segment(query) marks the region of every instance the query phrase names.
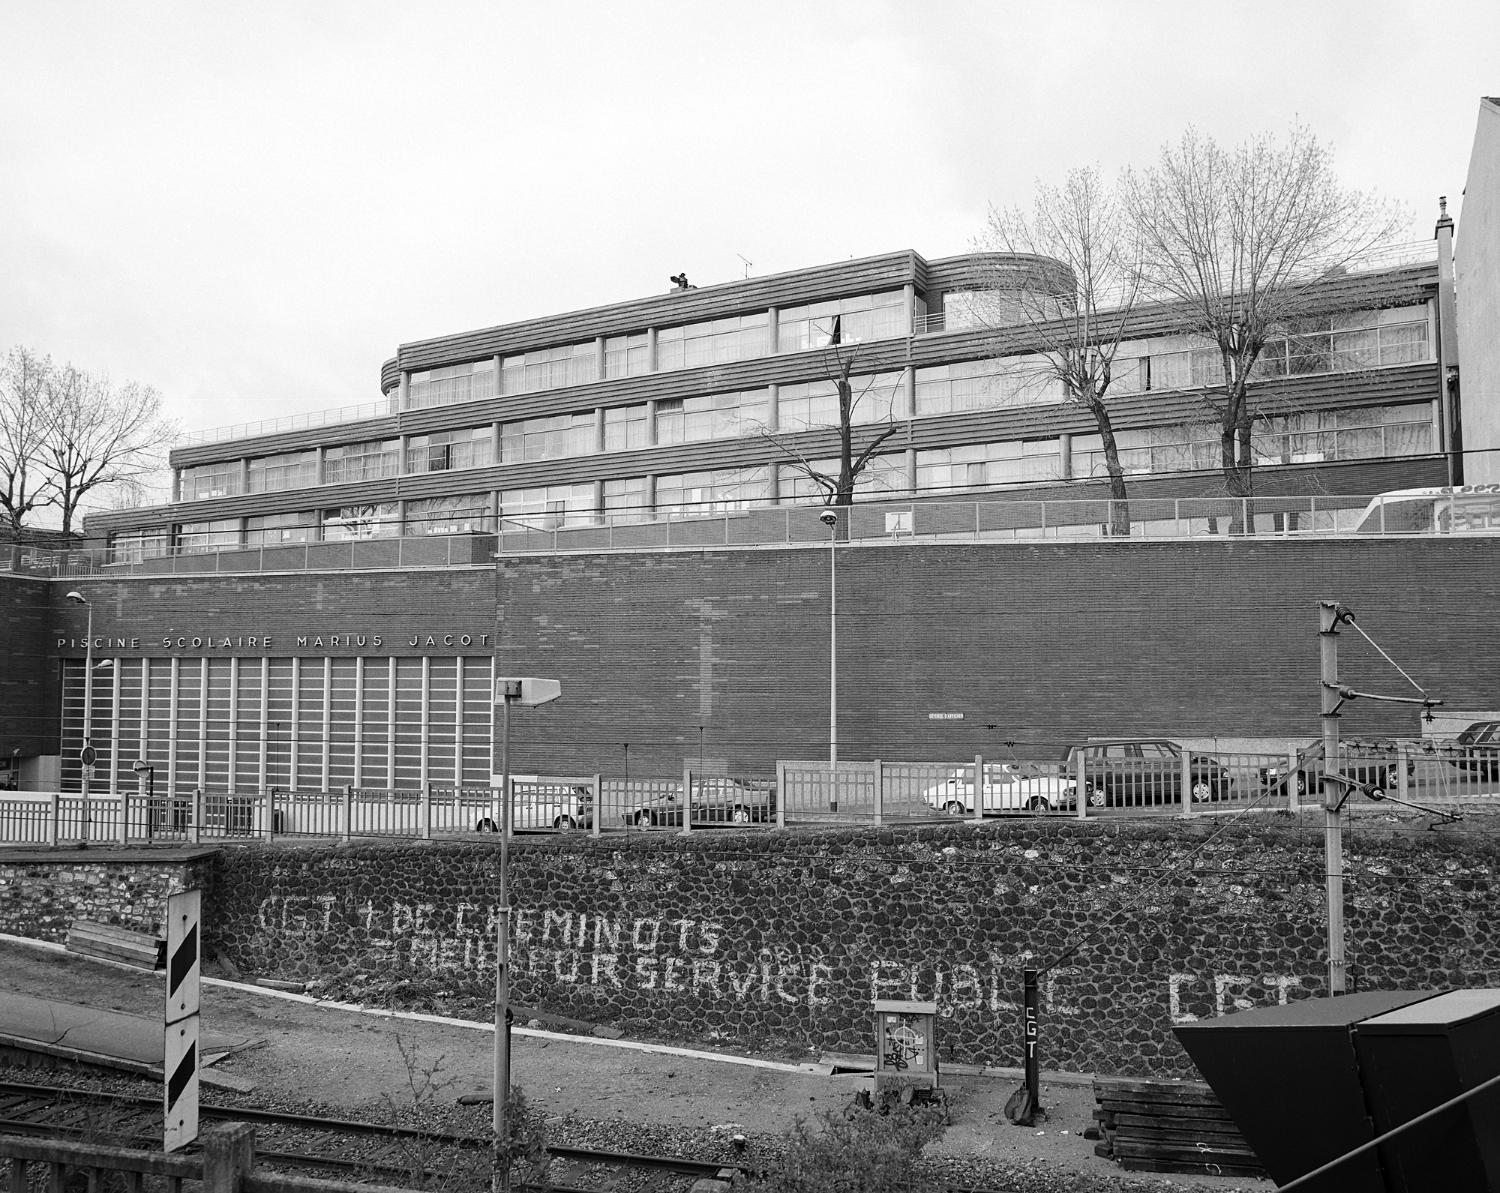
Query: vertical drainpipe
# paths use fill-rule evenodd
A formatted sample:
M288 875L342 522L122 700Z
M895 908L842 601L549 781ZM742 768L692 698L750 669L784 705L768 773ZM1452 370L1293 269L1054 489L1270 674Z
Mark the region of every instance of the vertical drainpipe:
M903 416L906 421L906 445L903 455L903 467L907 492L913 494L917 492L916 451L912 443L912 438L917 410L917 391L914 362L912 358L913 341L916 333L915 284L908 283L903 286L903 309L906 332L906 358L902 381Z
M1456 304L1453 259L1453 221L1446 211L1446 195L1439 198L1440 215L1435 228L1439 274L1438 297L1438 354L1441 382L1440 402L1443 408L1444 444L1448 460L1448 482L1451 486L1464 484L1463 441L1459 378L1459 353L1456 324Z

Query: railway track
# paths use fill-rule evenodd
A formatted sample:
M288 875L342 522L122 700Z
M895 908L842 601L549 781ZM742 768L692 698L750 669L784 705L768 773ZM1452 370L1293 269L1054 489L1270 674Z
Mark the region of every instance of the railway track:
M257 1125L256 1159L269 1165L375 1179L468 1178L488 1183L490 1137L451 1131L305 1115L248 1107L200 1103L200 1121L244 1121ZM126 1146L158 1147L162 1136L161 1098L99 1091L72 1086L52 1086L0 1081L0 1133L95 1139ZM566 1183L609 1172L657 1173L668 1180L679 1177L685 1190L695 1180L728 1172L722 1163L555 1145L547 1148L553 1160L549 1187L557 1193L583 1193L602 1187L591 1179L588 1187Z

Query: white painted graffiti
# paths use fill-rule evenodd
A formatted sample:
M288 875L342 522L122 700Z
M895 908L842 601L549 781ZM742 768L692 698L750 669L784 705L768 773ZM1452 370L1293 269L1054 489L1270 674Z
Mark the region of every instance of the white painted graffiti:
M1291 991L1302 987L1302 980L1295 975L1276 974L1264 975L1171 973L1168 980L1168 1004L1171 1023L1185 1023L1264 1005L1286 1005L1291 999ZM1190 1004L1195 1010L1186 1009Z
M1040 987L1043 1010L1054 1017L1085 1016L1093 1013L1080 1001L1090 978L1084 967L1041 967L1033 953L991 953L978 961L916 964L884 959L847 961L838 968L822 953L805 954L782 946L764 946L752 955L725 956L730 933L720 922L689 917L607 915L556 909L511 909L512 972L563 986L607 991L626 989L771 1004L828 1005L843 994L839 970L851 963L866 968L868 998L937 1002L943 1015L1021 1013L1021 972L1028 967L1043 968ZM449 903L358 900L327 894L311 896L271 895L258 906L255 924L266 935L313 939L357 929L366 946L396 970L455 974L494 970L498 912L492 904L467 901ZM1296 975L1173 972L1167 976L1166 1002L1171 1023L1190 1022L1259 1005L1286 1004L1303 982Z

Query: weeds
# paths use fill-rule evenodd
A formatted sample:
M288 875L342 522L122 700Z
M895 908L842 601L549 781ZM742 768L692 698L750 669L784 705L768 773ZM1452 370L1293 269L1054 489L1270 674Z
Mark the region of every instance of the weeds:
M780 1169L751 1179L747 1187L755 1193L906 1193L916 1178L916 1167L927 1144L942 1137L948 1116L942 1105L909 1106L897 1105L885 1112L853 1106L843 1111L826 1111L818 1116L819 1131L800 1118L791 1131Z

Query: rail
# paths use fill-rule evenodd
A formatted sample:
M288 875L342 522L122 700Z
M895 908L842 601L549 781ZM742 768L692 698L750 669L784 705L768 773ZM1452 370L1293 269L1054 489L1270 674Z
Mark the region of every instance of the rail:
M771 830L834 825L865 827L956 818L977 822L1015 816L1073 817L1290 811L1322 800L1324 765L1315 745L1253 750L1184 747L1163 740L1092 740L1073 748L1066 759L976 758L941 761L781 761L774 776L706 775L687 769L681 776L521 775L512 778L511 825L518 834L606 834L734 829ZM161 795L98 788L86 798L78 792L0 792L0 845L56 847L73 843L135 845L286 840L439 839L498 832L503 819L498 787L429 785L419 789L274 790L242 793L189 790ZM1374 802L1393 799L1431 807L1486 806L1500 799L1500 747L1420 740L1344 743L1337 771L1355 781Z
M0 1160L8 1161L10 1190L32 1188L30 1168L34 1164L46 1173L46 1188L56 1190L69 1188L70 1173L84 1174L89 1190L103 1187L108 1174L119 1174L131 1190L161 1187L172 1193L181 1193L185 1181L199 1183L206 1193L397 1193L399 1187L298 1177L255 1170L254 1127L237 1122L207 1126L203 1133L203 1155L177 1155L97 1143L48 1140L6 1134L0 1136Z
M58 578L221 575L255 573L444 568L490 565L498 557L550 554L827 545L830 534L818 517L821 505L795 505L624 516L578 515L549 519L502 519L499 530L448 536L403 536L190 550L164 549L155 555L103 550L55 550L18 546L0 555L0 571ZM1109 541L1128 523L1128 541L1212 541L1350 536L1414 537L1496 532L1457 523L1407 528L1384 525L1384 495L1306 494L1297 496L1130 498L1122 503L1107 499L882 500L857 504L842 511L839 543Z

